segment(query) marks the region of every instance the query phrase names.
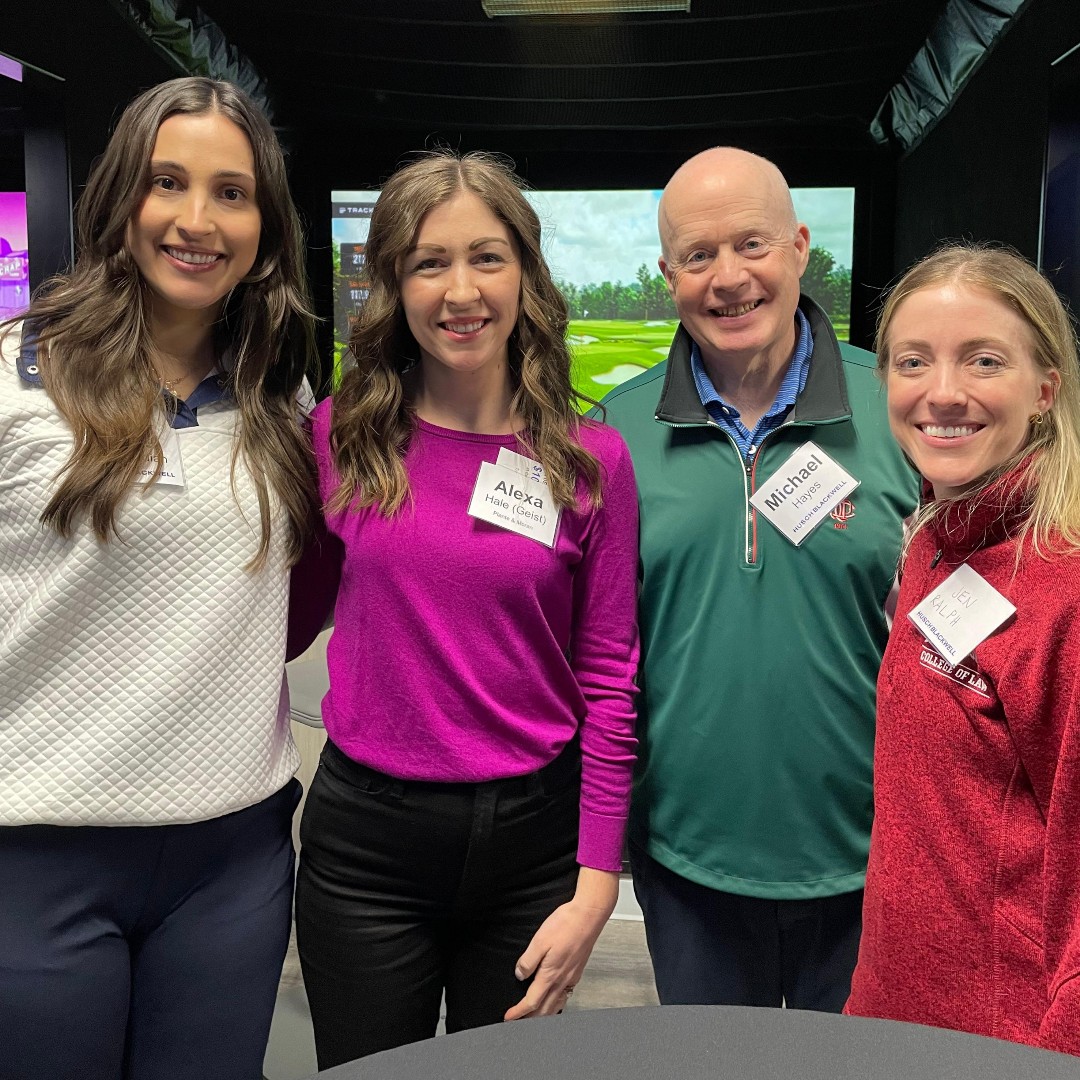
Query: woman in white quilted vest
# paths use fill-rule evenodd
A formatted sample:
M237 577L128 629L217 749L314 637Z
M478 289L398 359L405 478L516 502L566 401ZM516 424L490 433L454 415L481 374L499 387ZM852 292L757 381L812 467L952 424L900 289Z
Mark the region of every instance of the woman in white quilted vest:
M227 83L184 77L149 90L127 107L76 208L78 262L37 294L21 326L6 326L0 370L0 1076L5 1080L258 1080L289 932L294 860L289 824L299 794L283 679L290 570L304 548L313 509L313 465L298 396L314 349L300 228L288 191L282 153L269 122L246 96Z

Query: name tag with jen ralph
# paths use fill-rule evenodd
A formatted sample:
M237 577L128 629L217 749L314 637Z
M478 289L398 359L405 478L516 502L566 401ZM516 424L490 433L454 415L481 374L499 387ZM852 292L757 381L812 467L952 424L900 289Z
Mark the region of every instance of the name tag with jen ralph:
M814 443L807 442L797 449L758 489L750 499L751 504L780 532L798 547L829 514L834 507L850 496L860 483Z
M520 468L485 461L480 468L468 510L470 516L535 540L549 547L553 547L561 510L554 506L547 483L534 479Z
M177 431L163 423L157 432L163 455L162 471L153 482L157 485L183 488L185 485L183 468ZM146 458L137 478L138 483L146 484L153 478L156 467L156 455L150 454Z
M966 658L1015 612L1016 608L978 573L965 563L949 576L918 605L908 616L930 644L945 660L954 665Z

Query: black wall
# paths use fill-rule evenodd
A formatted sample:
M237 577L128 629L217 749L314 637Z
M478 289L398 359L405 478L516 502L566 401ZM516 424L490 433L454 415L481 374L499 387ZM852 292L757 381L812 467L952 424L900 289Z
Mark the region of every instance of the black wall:
M126 104L143 89L182 73L162 57L106 0L3 0L3 15L0 19L0 51L61 78L60 92L65 119L73 193L78 196L94 159L103 150L113 124Z
M965 238L1006 242L1034 260L1038 255L1045 155L1050 107L1052 62L1080 41L1080 2L1076 0L1034 0L965 88L948 114L897 166L894 273L900 272L943 240Z

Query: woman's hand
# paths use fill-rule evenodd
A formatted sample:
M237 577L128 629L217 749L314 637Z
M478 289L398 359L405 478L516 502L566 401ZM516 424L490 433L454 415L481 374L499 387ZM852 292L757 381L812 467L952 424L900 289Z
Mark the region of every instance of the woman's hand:
M515 973L521 981L534 974L531 986L521 1001L506 1012L504 1019L508 1021L530 1016L549 1015L559 1012L565 1005L571 990L581 977L596 940L613 910L618 894L618 873L582 867L579 872L577 888L573 899L557 908L541 925L517 963Z

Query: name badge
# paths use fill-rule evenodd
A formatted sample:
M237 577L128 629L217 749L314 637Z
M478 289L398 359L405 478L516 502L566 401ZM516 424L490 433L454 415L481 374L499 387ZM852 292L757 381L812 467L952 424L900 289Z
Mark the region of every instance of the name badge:
M908 616L933 648L949 663L955 665L969 656L973 650L1013 614L1016 608L980 575L965 563L950 575L917 606Z
M159 425L158 436L163 456L162 470L154 482L157 485L183 488L185 484L178 432L166 423ZM152 454L148 454L136 480L144 484L153 478L156 467L156 457Z
M525 478L534 480L546 485L546 477L543 467L539 462L504 447L500 447L496 464L506 467L519 470Z
M800 447L762 484L749 501L780 532L798 547L829 514L835 506L850 496L860 483L812 442L807 442Z
M535 540L549 547L553 547L561 510L554 506L547 483L533 478L520 467L485 462L481 466L467 512L473 517ZM507 451L525 463L530 460Z

